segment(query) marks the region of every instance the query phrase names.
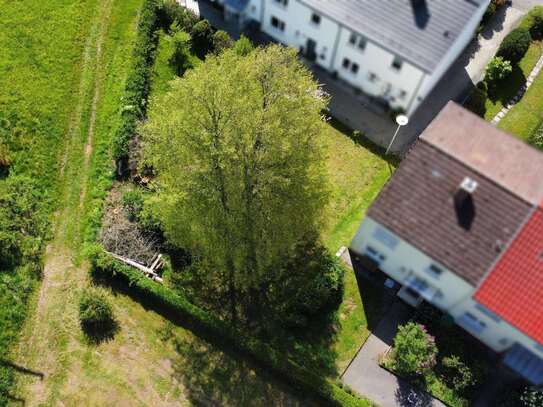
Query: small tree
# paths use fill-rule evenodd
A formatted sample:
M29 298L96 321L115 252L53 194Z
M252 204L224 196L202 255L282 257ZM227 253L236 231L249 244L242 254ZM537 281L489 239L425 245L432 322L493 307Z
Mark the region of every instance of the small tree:
M222 30L218 30L213 36L213 47L215 54L219 54L225 50L232 47L234 43L232 39L227 32Z
M177 31L173 36L173 47L174 49L169 61L171 66L175 69L177 75L182 76L186 70L192 67L191 61L190 44L190 35L185 32L181 31Z
M510 61L505 60L501 57L494 57L489 63L486 69L486 74L485 78L488 84L494 84L503 80L509 76L512 72L512 66Z
M434 338L430 335L422 325L412 322L408 323L399 327L398 332L394 340L394 349L393 353L396 369L400 374L409 375L421 375L436 365L437 349Z
M200 58L203 59L213 48L213 30L208 21L206 20L201 20L193 26L191 32L191 36L192 52Z
M500 45L497 55L514 64L518 63L525 55L530 45L532 39L529 30L523 27L519 27L508 34Z
M245 36L241 34L241 37L235 42L233 47L236 53L237 54L241 56L246 56L247 55L254 50L254 47L250 40Z
M107 338L112 337L117 328L117 324L113 312L111 305L108 298L108 294L103 288L91 287L82 292L79 303L79 318L81 326L84 332L92 341L99 342Z

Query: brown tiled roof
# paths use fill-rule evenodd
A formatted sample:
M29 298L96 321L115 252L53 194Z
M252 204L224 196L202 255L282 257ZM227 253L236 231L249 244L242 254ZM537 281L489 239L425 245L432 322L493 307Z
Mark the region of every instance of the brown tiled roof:
M458 118L458 110L455 105L452 112L442 113L408 154L368 211L369 216L474 286L481 280L530 213L531 205L514 193L510 189L527 196L524 189L507 184L509 177L500 180L509 186L506 188L487 177L497 167L504 170L504 166L489 164L481 154L480 161L489 165L483 165L483 175L461 162L460 140L448 142L440 138L440 131L444 136L467 139L480 137L481 126L487 129L469 115L461 114L462 119ZM466 176L479 183L472 196L474 212L473 221L468 227L459 223L453 199L455 192ZM469 161L478 157L475 147L485 144L471 141L472 148L465 151ZM436 145L457 153L452 156L440 149ZM452 119L455 123L439 123ZM511 165L511 160L506 159L506 165ZM503 140L494 139L495 144ZM500 150L495 148L492 153Z
M519 139L500 130L468 111L453 102L449 103L426 129L420 138L489 178L514 194L536 206L543 200L543 182L541 178L543 171L543 154Z

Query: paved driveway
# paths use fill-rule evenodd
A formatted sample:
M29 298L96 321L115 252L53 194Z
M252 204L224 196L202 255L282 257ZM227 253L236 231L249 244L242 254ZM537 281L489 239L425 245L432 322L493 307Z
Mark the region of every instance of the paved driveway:
M398 327L409 319L411 309L400 300L396 300L382 319L372 334L342 376L342 381L354 390L370 399L383 407L395 407L412 406L406 398L413 389L408 383L385 370L379 366L378 361L379 357L388 350L392 343ZM435 399L428 394L421 391L417 391L419 401L417 406L446 407L443 403Z

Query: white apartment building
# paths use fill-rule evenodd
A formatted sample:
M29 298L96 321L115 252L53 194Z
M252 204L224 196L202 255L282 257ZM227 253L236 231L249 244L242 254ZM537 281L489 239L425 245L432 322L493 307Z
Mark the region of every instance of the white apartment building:
M279 42L297 49L306 57L354 88L374 97L393 108L412 114L471 40L490 0L229 0L217 0L224 5L226 18L237 19L243 26L252 21L258 23L261 30Z
M414 306L426 301L452 316L457 324L495 351L503 354L503 363L533 384L543 385L543 178L543 154L517 139L502 132L478 117L451 102L423 133L370 208L350 246L351 258L356 271L368 273L383 273L401 285L398 296Z

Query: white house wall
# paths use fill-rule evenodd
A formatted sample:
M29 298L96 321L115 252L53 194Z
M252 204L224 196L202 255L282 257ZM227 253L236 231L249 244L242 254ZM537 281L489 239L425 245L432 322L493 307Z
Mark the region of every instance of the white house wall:
M390 104L394 107L398 107L408 110L409 104L424 77L424 72L407 61L403 60L403 65L399 71L393 69L391 65L396 55L368 39L365 49L361 50L355 45L350 44L349 41L352 31L344 27L340 30L337 53L331 70L338 72L339 76L353 86L359 88L369 95L378 96L385 96L388 87L388 95L395 98ZM360 65L360 71L355 75L342 67L344 57ZM373 82L369 79L371 73L377 75L377 80ZM401 97L401 91L405 91L405 95Z
M484 323L486 327L480 332L475 332L467 329L472 335L497 352L504 352L517 342L543 358L543 347L504 320L497 321L479 308L476 301L472 298L475 288L468 283L403 240L371 218L367 217L362 223L350 245L351 251L364 256L369 245L385 256L385 260L380 265L380 269L403 286L410 273L424 280L430 285L438 289L444 294L431 303L448 313L456 320L468 312ZM375 231L380 228L399 240L393 250L375 236ZM427 269L430 264L438 265L443 272L437 277L429 273Z
M395 280L403 285L410 274L415 275L425 281L431 286L441 291L442 295L432 303L443 310L449 310L472 295L473 289L471 285L435 261L370 218L366 217L351 243L351 249L360 254L366 253L367 246L373 247L386 256L385 261L381 263L380 268ZM393 250L374 237L377 228L381 228L396 237L399 242ZM437 266L443 271L439 276L435 276L426 269L433 264Z

